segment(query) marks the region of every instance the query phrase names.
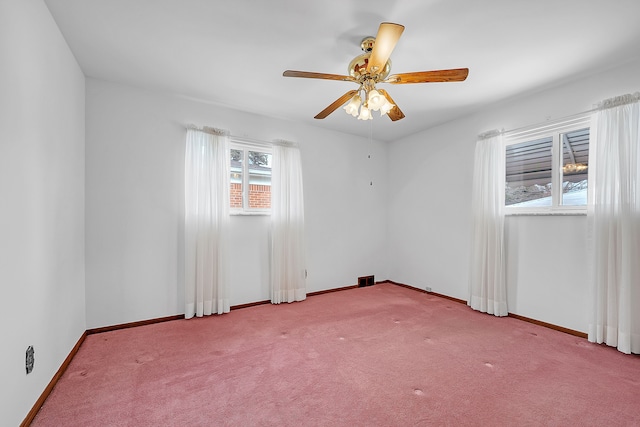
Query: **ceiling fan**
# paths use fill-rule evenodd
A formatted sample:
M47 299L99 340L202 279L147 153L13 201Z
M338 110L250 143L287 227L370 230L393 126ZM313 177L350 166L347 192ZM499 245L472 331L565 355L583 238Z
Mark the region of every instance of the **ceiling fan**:
M467 68L414 72L389 75L391 67L390 56L404 29L403 25L385 22L380 24L376 38L367 37L362 40L361 47L364 53L353 59L348 66L349 75L341 75L291 70L286 70L282 76L345 81L353 82L359 85L358 90L350 90L319 113L314 118L323 119L348 101L344 108L347 113L361 120L372 120L371 111L380 111L381 115L387 114L392 121L396 121L406 117L386 91L375 87L377 83L403 84L416 83L464 81L469 73ZM364 97L359 96L364 90Z

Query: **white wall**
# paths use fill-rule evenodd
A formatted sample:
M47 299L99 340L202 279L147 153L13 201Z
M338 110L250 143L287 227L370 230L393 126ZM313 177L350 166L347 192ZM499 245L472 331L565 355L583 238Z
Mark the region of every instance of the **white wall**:
M386 279L386 144L291 122L238 111L218 106L93 79L87 79L86 114L86 263L87 327L91 328L184 313L183 246L183 185L185 125L190 123L227 129L234 135L267 141L282 139L299 142L303 164L308 257L308 292L356 284L358 276L374 274L377 280ZM233 244L231 250L231 304L235 305L269 299L268 266L268 216L236 217L231 218Z
M84 77L45 5L41 0L3 0L0 4L0 196L2 203L0 215L0 425L13 426L20 424L85 330L84 257ZM35 366L31 375L25 373L25 351L30 344L35 347Z
M429 286L436 292L466 300L468 289L468 271L470 240L470 207L474 148L477 134L493 129L514 129L587 111L598 101L621 94L640 90L640 60L624 66L557 87L489 107L474 115L442 125L393 143L389 145L389 277L393 280L420 288ZM586 218L580 216L562 217L508 217L506 223L508 262L507 270L509 311L517 314L584 332L588 326L588 298L586 258Z

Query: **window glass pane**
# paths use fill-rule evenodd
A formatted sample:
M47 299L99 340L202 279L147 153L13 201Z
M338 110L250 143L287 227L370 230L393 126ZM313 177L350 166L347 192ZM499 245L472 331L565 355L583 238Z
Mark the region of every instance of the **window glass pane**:
M243 154L243 150L231 149L230 162L230 208L242 208L242 176Z
M254 209L269 209L271 205L271 162L272 158L271 154L267 153L252 151L248 151L249 173L249 208Z
M583 206L587 204L587 181L589 154L589 128L579 130L566 133L560 135L561 139L563 157L562 180L562 199L561 204L567 206Z
M552 182L552 150L553 140L551 136L540 139L506 146L506 173L505 206L552 206L551 196Z

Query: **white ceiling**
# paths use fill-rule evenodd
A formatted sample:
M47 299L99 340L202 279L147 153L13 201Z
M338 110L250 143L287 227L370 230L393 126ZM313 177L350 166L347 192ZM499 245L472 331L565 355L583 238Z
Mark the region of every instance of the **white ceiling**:
M391 141L473 112L485 105L566 82L640 57L640 1L636 0L363 0L325 0L313 2L298 0L45 0L50 10L86 76L179 95L265 115L289 119L352 134L368 136L372 125L376 140ZM471 70L466 82L398 85L384 85L407 117L395 123L375 113L373 123L356 120L339 109L322 121L312 117L355 85L349 82L281 77L285 69L345 74L349 60L361 53L359 45L363 37L375 34L382 21L404 24L405 30L392 55L392 73L467 67Z

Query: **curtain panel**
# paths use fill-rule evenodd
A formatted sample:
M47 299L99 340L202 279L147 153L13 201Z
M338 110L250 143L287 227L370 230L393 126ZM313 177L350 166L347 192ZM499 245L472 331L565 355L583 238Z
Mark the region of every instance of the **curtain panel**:
M616 347L620 352L640 354L640 94L636 93L603 101L594 115L592 123L590 147L589 184L592 189L588 213L589 221L592 302L591 319L588 335L589 341Z
M272 158L272 186L271 221L271 303L276 304L286 302L303 301L306 297L306 260L303 184L300 150L295 146L283 142L274 144Z
M504 226L505 153L505 148L502 135L498 131L480 136L476 144L474 164L472 203L472 231L470 265L469 294L468 305L475 310L499 316L508 316L505 269Z
M203 130L187 129L185 157L185 318L197 316L226 313L230 311L225 257L227 252L227 236L229 220L229 203L230 155L228 137L226 132L208 128Z

